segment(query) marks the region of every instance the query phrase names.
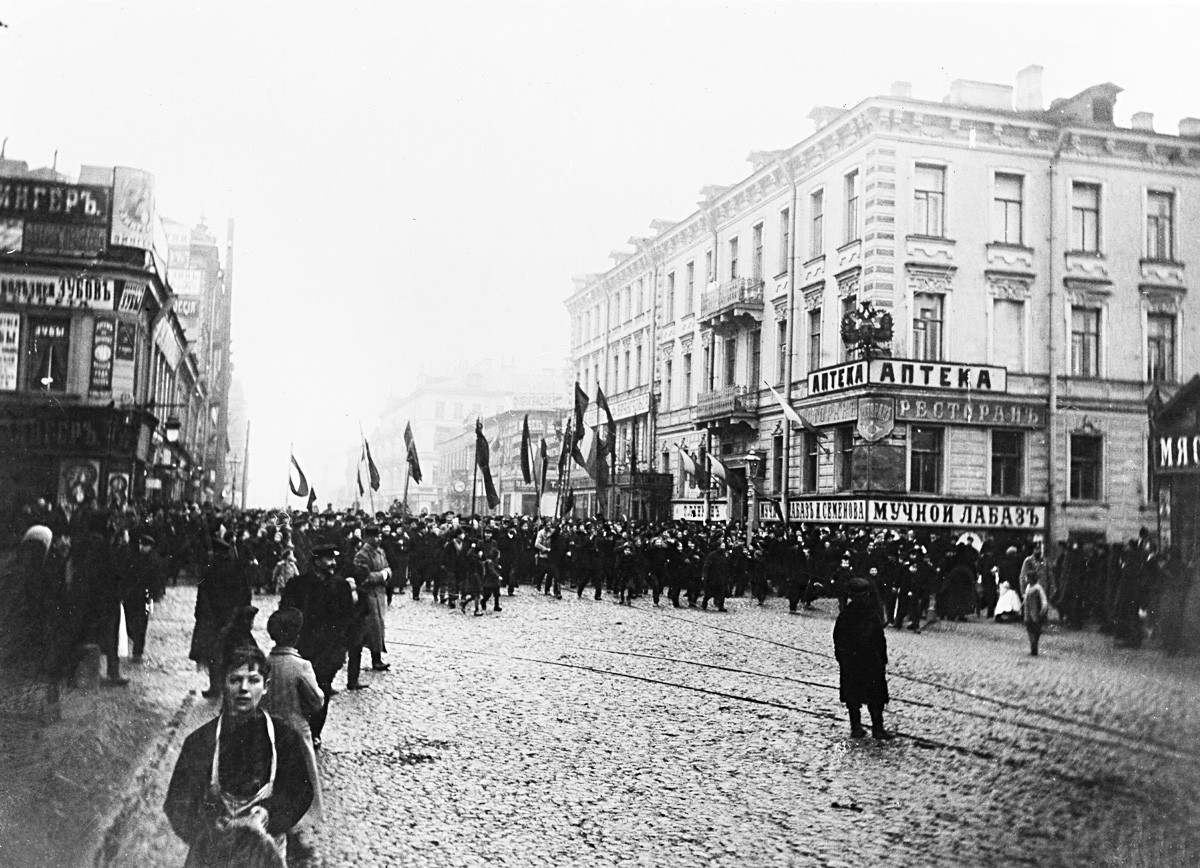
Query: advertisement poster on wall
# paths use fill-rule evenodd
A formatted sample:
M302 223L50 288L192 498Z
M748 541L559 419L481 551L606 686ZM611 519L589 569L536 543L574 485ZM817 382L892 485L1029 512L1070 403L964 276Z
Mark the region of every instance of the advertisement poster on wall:
M129 503L131 488L131 473L127 470L108 471L105 489L108 509L113 510L121 510Z
M87 502L95 502L98 496L98 488L100 477L100 461L76 458L63 460L60 465L58 496L60 500L75 505Z
M152 248L153 236L153 223L156 218L153 175L142 170L117 166L114 170L114 180L111 241L113 245L132 247L148 250Z
M17 387L20 333L20 315L15 313L2 313L0 317L0 391L14 391Z
M90 381L90 392L111 392L112 384L115 324L112 320L98 318L95 322Z

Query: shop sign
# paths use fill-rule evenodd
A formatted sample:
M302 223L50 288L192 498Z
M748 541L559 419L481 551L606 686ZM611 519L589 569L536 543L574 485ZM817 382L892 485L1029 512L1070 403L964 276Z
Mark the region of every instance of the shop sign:
M20 334L20 315L13 313L2 313L0 317L0 391L14 391L17 387Z
M118 310L123 313L140 313L147 286L144 281L125 281L120 296Z
M846 399L814 405L805 405L800 408L805 419L815 426L833 425L855 420L859 411L859 405L857 399Z
M621 420L648 413L650 404L650 395L648 390L641 394L608 401L614 421ZM588 408L585 422L590 428L607 422L607 416L597 407L593 405Z
M87 308L102 310L114 310L116 289L114 280L101 278L64 275L35 276L0 272L0 302L44 307Z
M912 501L871 499L869 506L869 523L905 526L937 526L953 528L1024 530L1043 528L1045 523L1045 507L1038 505L993 505L931 500Z
M930 399L926 397L900 396L896 398L896 418L901 421L926 422L932 421L966 425L1040 428L1044 426L1045 408L1043 404L1027 404L1001 400L966 398L944 398Z
M857 431L867 442L872 443L876 442L891 434L895 426L895 405L892 398L872 397L865 397L858 400L857 417Z
M105 417L66 418L24 417L0 417L0 447L19 452L39 451L90 452L112 452L132 454L138 446L137 426L123 424L118 417L110 415Z
M112 382L115 330L115 323L110 319L97 319L94 326L92 358L89 390L93 392L102 392L111 391Z
M103 226L108 223L109 209L109 189L103 186L70 184L37 180L13 179L0 179L0 216L28 218L55 222L84 223Z
M705 521L705 504L702 500L698 502L674 502L672 511L674 520L696 521L701 522ZM727 518L727 504L723 502L709 502L708 507L708 522L725 522Z
M864 523L867 515L866 501L861 499L839 499L835 500L793 500L789 502L788 516L790 521L810 523Z
M868 385L903 386L926 389L973 391L989 393L1003 393L1007 391L1007 369L1003 367L893 359L875 359L870 362L856 361L812 372L808 376L808 395L813 396L831 394Z
M1166 475L1181 474L1200 474L1200 432L1185 431L1160 435L1154 438L1152 445L1155 458L1155 472Z
M26 221L24 226L22 248L24 252L41 254L60 255L94 256L102 253L106 250L108 233L106 226L69 223L58 223Z

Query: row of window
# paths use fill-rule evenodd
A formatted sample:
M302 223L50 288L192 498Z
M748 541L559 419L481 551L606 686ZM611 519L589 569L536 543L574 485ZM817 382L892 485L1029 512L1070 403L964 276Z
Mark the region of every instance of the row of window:
M946 166L917 164L914 175L912 234L946 238ZM1017 246L1026 244L1025 175L997 172L993 176L992 209L993 241ZM1068 248L1071 252L1101 253L1103 241L1101 231L1102 184L1086 181L1071 182ZM1174 261L1176 255L1174 191L1149 188L1145 194L1145 257L1151 260ZM843 176L843 243L860 238L860 173L855 169ZM645 278L610 297L609 324L618 322L623 309L625 322L647 309ZM825 249L825 189L809 194L809 258L821 257ZM602 334L600 305L585 311L577 321L576 343ZM787 271L790 252L791 210L785 207L779 214L779 274ZM764 222L752 226L751 276L756 279L764 278ZM681 311L685 314L695 310L695 260L685 265ZM733 280L741 276L739 237L728 239L728 277ZM676 273L672 270L666 277L665 315L668 322L675 319ZM709 250L706 255L705 283L715 280L713 251Z
M945 429L940 427L911 425L908 432L908 492L944 494L945 454ZM990 433L990 496L1019 497L1026 495L1026 436L1025 432L1006 429L993 429ZM1094 502L1102 499L1102 438L1098 435L1077 433L1070 436L1068 497L1074 501ZM854 488L852 473L855 425L844 425L832 430L835 490L848 491ZM829 448L816 435L804 434L801 442L802 458L800 490L805 493L817 493L820 455ZM773 438L772 487L777 495L783 488L783 437L778 435Z

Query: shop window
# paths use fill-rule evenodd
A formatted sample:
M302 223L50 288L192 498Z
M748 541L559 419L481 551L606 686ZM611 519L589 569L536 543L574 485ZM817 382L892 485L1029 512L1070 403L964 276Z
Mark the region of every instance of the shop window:
M27 387L32 390L55 392L64 392L67 387L70 335L70 321L65 319L37 318L31 317L29 321L29 342L27 356Z
M1018 431L998 430L991 432L991 494L999 496L1019 496L1021 492L1024 463L1024 434Z
M940 427L912 426L910 430L910 492L940 493L942 482L943 449L944 431Z
M852 471L855 425L843 425L835 428L835 439L837 451L837 478L839 491L846 491L852 489L853 479Z
M1090 501L1099 501L1101 492L1102 438L1097 434L1071 434L1070 443L1070 480L1069 495L1071 500Z

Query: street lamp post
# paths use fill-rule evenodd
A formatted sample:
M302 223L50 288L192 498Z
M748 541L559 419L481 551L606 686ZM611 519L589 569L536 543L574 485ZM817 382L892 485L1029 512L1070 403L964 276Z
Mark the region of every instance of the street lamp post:
M747 454L745 459L748 491L750 496L750 514L748 522L749 536L754 537L757 533L759 525L757 486L757 471L760 459L757 453L752 452Z

